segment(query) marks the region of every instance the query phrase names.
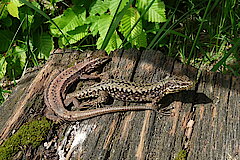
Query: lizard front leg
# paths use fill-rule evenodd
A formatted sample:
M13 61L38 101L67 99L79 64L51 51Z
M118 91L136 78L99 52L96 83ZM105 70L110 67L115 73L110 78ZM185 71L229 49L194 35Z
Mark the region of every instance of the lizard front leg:
M77 97L77 92L79 91L74 91L76 92L71 93L71 96L66 96L66 93L62 94L63 99L64 98L66 97L66 99L64 101L65 106L69 106L72 102L73 104L73 105L79 108L83 108L83 104L84 105L87 105L87 103L81 104L79 102L76 97ZM104 80L109 79L110 76L108 72L104 72L100 74L98 74L96 72L89 74L85 74L81 75L80 79L83 80L94 80L99 79ZM103 98L104 97L108 97L107 93L100 93L99 98L91 103L93 104L97 104L99 102L104 101L108 101ZM81 105L82 107L80 107Z
M171 107L169 107L161 108L161 105L159 105L159 101L163 98L164 95L160 95L162 96L159 96L153 99L152 102L152 103L146 105L149 105L153 107L154 108L156 108L157 113L159 113L163 116L168 116L172 113L169 111L173 108Z

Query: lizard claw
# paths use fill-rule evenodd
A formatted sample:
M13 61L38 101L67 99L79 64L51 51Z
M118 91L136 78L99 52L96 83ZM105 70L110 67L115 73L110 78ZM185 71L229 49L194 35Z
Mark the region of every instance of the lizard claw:
M161 108L158 112L159 114L163 116L170 116L172 112L170 111L174 108L172 107L168 107L170 106L163 108Z

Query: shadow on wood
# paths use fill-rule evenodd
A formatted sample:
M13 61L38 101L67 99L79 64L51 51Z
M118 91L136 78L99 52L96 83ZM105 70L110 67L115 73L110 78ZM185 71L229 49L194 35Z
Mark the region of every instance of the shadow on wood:
M240 95L240 78L233 77L216 73L211 73L203 71L195 90L185 91L165 96L160 102L161 107L168 107L173 108L171 116L162 116L152 111L136 111L108 114L82 121L69 123L55 124L45 140L45 145L42 145L35 149L31 149L30 155L25 155L29 159L49 158L54 159L66 158L87 159L171 159L182 156L188 159L235 159L239 156L240 122L240 107L239 103ZM84 53L68 51L70 53L62 54L54 54L50 60L41 68L27 75L16 88L14 92L4 104L0 108L1 120L0 118L1 141L3 141L22 125L28 121L44 115L44 111L43 90L56 75L63 70L73 65L78 61L88 55ZM157 51L150 50L141 52L135 49L117 50L111 54L112 60L108 65L104 67L104 71L110 71L113 77L115 78L139 82L156 82L168 75L186 75L193 80L196 80L197 70L192 67L183 65L176 60L168 57ZM125 103L120 101L114 101L112 106L125 105ZM128 105L136 105L136 103L131 103Z

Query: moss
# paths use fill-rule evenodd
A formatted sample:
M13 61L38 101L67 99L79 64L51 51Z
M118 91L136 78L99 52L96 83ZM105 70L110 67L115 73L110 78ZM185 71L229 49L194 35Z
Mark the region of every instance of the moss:
M51 122L49 122L46 118L42 118L39 120L35 120L27 123L20 127L20 129L13 135L6 140L0 147L0 160L11 159L12 156L17 153L20 149L20 147L25 148L29 148L27 147L32 146L32 148L34 148L38 147L45 138L49 131L51 127Z
M175 160L186 160L187 158L187 151L185 150L181 150L176 157Z

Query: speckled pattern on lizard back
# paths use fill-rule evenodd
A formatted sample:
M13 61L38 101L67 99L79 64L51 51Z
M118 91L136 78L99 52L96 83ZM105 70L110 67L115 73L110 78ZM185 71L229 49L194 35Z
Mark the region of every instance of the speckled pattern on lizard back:
M161 100L162 97L170 93L173 93L178 92L182 90L186 90L192 87L193 86L193 82L189 80L189 78L185 76L179 77L174 76L162 80L158 82L154 83L137 83L126 81L114 79L110 79L94 85L83 89L78 91L76 91L67 95L67 99L72 97L76 97L79 99L83 99L100 96L99 92L103 91L107 93L104 95L108 95L116 99L124 101L137 102L151 102L156 103Z
M90 110L80 111L70 111L66 109L64 104L63 101L65 97L66 88L83 75L88 73L94 70L103 64L110 59L108 56L104 56L97 58L89 59L65 70L58 75L50 84L45 90L44 95L44 100L49 110L53 111L55 115L53 117L49 114L46 115L48 118L56 121L63 120L72 121L81 120L108 113L119 112L119 111L140 110L155 110L155 106L146 106L148 105L140 106L119 106L100 108Z

